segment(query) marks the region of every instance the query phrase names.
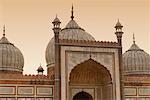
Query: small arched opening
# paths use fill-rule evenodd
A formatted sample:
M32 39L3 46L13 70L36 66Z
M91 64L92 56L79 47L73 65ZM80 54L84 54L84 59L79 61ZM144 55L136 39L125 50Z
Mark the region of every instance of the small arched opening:
M73 100L93 100L92 96L89 94L83 91L78 93L73 97Z

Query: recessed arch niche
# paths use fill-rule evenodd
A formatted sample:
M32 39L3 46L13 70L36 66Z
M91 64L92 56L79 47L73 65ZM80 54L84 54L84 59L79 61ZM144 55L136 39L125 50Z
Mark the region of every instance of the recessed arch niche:
M93 92L92 92L95 97L95 98L99 98L109 100L111 100L112 96L112 80L111 75L108 69L101 64L90 58L90 59L87 60L75 66L72 70L70 74L69 81L69 86L72 88L69 90L73 91L73 89L84 89L89 91L93 89L95 91ZM98 99L94 99L92 100L96 100Z

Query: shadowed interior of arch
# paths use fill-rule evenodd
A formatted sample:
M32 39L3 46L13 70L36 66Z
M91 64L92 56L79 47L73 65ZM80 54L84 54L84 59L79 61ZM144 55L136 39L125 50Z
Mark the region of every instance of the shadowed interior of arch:
M111 83L112 80L111 77L110 73L104 66L97 62L92 59L89 59L83 62L84 63L79 64L73 68L70 74L70 85L79 84L87 84L89 85L92 84L90 85L94 84L103 85Z
M83 91L78 93L73 97L73 100L93 100L92 96L89 94Z

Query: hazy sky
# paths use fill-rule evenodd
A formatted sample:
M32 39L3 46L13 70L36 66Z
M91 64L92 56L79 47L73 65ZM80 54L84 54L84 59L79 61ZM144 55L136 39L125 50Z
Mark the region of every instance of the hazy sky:
M70 19L71 13L71 6L73 2L74 8L74 14L76 22L89 33L97 40L102 41L116 41L116 37L114 33L115 31L114 27L116 23L118 18L124 27L123 28L124 33L123 36L123 51L127 50L131 46L132 42L132 36L135 32L136 42L140 48L144 49L148 53L150 54L150 0L0 0L0 33L1 33L0 37L2 37L2 30L4 23L6 26L6 36L10 42L11 42L20 49L24 56L25 63L24 68L24 74L37 74L36 70L40 64L40 62L46 71L45 51L46 47L51 38L52 38L53 34L52 27L53 29L52 23L51 23L57 14L62 23L61 26L63 29Z

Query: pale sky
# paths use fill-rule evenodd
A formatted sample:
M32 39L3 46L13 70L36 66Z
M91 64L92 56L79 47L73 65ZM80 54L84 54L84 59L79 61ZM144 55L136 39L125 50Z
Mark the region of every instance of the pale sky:
M116 37L114 33L115 31L114 27L118 18L123 26L124 35L123 36L123 51L126 51L130 47L133 42L132 37L133 33L135 34L136 42L140 48L141 48L145 51L150 54L150 0L0 0L0 33L1 33L0 37L2 37L3 26L5 23L6 29L6 36L10 42L19 48L24 56L25 63L24 68L24 74L36 74L36 71L40 64L44 67L46 73L46 68L45 53L46 47L51 38L52 38L53 34L52 27L53 29L52 23L51 23L57 14L61 22L62 22L61 26L63 29L68 22L69 22L71 14L71 7L73 2L74 7L74 11L75 21L83 28L89 33L97 40L102 41L117 41Z

